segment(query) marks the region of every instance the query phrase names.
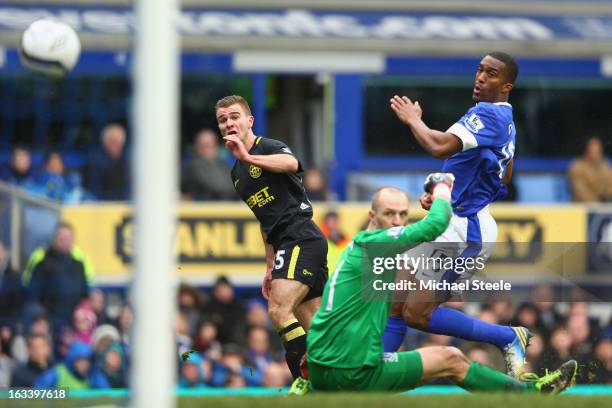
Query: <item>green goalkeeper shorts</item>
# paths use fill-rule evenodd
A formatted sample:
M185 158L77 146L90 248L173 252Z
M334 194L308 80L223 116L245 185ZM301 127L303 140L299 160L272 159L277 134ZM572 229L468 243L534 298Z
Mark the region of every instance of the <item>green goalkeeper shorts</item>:
M408 352L384 353L379 363L375 366L366 366L358 368L333 368L310 362L308 364L309 378L314 390L327 391L403 391L414 388L418 385L423 373L423 367L420 354L416 351L406 351Z

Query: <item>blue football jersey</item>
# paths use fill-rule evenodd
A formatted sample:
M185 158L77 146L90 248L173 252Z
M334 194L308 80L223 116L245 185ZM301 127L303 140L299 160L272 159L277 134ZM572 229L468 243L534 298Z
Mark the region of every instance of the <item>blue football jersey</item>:
M479 102L473 107L458 121L449 128L448 132L452 133L460 138L463 144L463 149L446 160L443 167L444 172L454 173L456 179L452 192L452 204L454 212L460 216L471 216L495 200L504 196L507 192L506 186L502 184L508 161L513 157L515 149L515 138L516 132L513 120L512 107L509 103L503 102L494 103L486 102Z

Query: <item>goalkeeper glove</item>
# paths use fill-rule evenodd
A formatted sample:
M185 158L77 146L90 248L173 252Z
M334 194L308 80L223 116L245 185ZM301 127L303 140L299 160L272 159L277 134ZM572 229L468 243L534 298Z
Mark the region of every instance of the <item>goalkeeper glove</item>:
M426 178L424 184L424 189L426 193L431 194L432 198L442 198L446 200L446 201L450 201L451 195L451 191L455 178L453 174L449 173L430 173Z

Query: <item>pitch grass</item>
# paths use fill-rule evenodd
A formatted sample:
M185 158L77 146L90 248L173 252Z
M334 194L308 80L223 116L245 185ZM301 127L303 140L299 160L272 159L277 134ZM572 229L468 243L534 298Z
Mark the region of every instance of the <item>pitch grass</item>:
M574 395L562 396L550 396L526 394L482 394L460 395L418 395L364 394L348 393L344 394L313 394L302 397L250 397L232 396L210 397L180 397L177 406L181 408L199 408L203 407L226 408L273 408L277 407L306 408L403 408L411 407L428 408L466 408L470 407L487 408L523 408L527 407L548 408L593 408L612 407L612 397L606 396L580 396ZM120 407L127 406L127 400L105 397L100 398L75 398L59 401L38 401L0 400L0 407L20 408L41 407L110 407L115 406Z

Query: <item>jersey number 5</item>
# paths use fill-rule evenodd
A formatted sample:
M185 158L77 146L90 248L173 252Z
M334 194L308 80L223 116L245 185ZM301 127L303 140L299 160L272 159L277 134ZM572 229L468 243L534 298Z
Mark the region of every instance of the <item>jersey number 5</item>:
M281 269L284 265L284 259L283 255L285 254L285 250L278 250L276 254L274 266L274 269L279 270L277 269Z

